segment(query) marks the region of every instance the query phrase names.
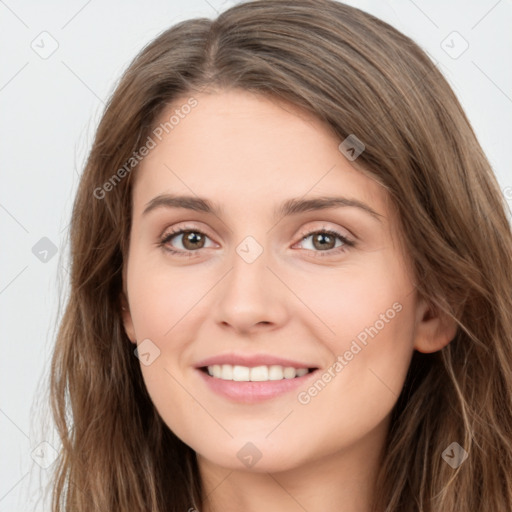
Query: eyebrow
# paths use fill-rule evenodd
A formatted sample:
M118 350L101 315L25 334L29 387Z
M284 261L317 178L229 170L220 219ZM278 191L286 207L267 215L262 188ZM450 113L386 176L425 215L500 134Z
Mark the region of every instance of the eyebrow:
M274 210L274 217L284 217L307 212L342 207L351 207L358 208L369 214L380 222L383 215L379 214L366 204L356 199L343 197L323 196L309 199L295 198L287 200ZM212 202L207 199L193 196L181 196L169 194L163 194L155 197L147 203L142 214L144 216L155 209L164 208L182 208L194 211L213 214L219 217L222 215L222 208L217 204Z

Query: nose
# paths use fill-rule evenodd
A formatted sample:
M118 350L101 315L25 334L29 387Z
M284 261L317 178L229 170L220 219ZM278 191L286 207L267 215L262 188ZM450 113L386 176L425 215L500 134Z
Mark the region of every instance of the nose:
M248 262L235 251L232 260L232 266L218 287L214 305L216 322L225 329L230 328L240 334L249 334L263 329L271 330L283 325L287 318L291 293L277 276L277 271L268 266L267 252L264 250L256 260Z

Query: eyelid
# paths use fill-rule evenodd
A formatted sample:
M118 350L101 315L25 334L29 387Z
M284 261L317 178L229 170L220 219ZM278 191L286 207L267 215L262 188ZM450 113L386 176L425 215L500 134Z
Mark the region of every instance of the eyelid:
M325 222L318 228L309 228L305 229L301 228L300 234L301 238L300 240L313 234L318 232L329 231L336 232L343 237L351 241L355 242L355 237L350 231L345 228L343 228L336 226L328 226Z
M350 232L344 228L326 226L325 223L320 227L307 229L303 227L300 232L300 239L291 246L294 246L315 234L323 232L327 233L339 239L343 242L341 246L323 251L316 251L306 250L309 252L316 253L321 256L335 256L340 252L356 245L355 238ZM157 243L166 251L179 255L184 255L193 256L201 250L192 251L188 251L165 248L166 244L173 238L182 235L186 231L198 232L209 238L212 242L216 243L208 233L208 230L184 222L170 227L166 227L162 232ZM347 231L347 235L339 231Z
M315 258L322 257L320 258L338 257L343 255L351 249L356 247L356 241L351 236L347 236L341 232L342 230L325 227L320 228L307 230L301 235L301 239L291 247L293 247L318 233L325 233L329 236L339 239L342 242L340 246L323 251L319 250L312 250L304 249Z
M339 234L354 241L355 237L348 229L335 226L329 226L324 222L320 228L303 228L299 231L300 241L305 237L310 235L319 231L339 231L341 230L347 232ZM199 227L193 224L189 224L185 221L172 226L173 227L168 226L163 229L159 237L160 239L165 236L167 230L175 234L182 230L189 231L196 230L206 235L211 239L214 238L209 233L207 228ZM308 222L309 225L312 222Z
M209 234L207 229L204 229L193 225L180 223L171 227L166 227L162 232L158 239L157 245L165 246L171 238L177 237L188 231L200 233L205 236L215 244L217 244ZM181 253L186 252L191 254L199 251L190 251L176 250L175 253ZM168 250L172 252L169 248Z
M202 233L212 239L214 238L209 234L209 229L205 228L199 226L194 224L190 224L185 221L180 223L173 225L165 227L161 232L158 239L162 239L162 238L172 234L177 234L183 231L191 231L198 232Z

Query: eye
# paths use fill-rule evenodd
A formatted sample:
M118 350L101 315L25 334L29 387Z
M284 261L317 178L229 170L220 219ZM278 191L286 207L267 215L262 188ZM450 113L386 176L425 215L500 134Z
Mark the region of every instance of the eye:
M182 256L193 256L193 252L194 252L205 247L205 242L208 237L204 232L192 227L182 227L164 233L158 245L168 252ZM181 242L182 248L177 248L180 250L175 250L169 246L171 241L175 238L179 239L181 236Z
M166 232L162 236L158 245L168 252L181 256L189 257L194 256L194 252L204 248L206 241L209 237L202 231L193 227L184 226L176 228ZM311 239L310 248L307 249L317 253L321 257L333 255L347 251L347 248L355 246L355 243L342 234L334 230L326 229L314 231L302 235L301 242ZM178 251L170 246L170 242L175 238L179 239L181 237L181 246ZM336 246L336 238L341 242Z
M337 231L328 229L321 229L323 230L314 231L301 236L303 242L311 238L310 247L315 252L319 252L318 256L322 257L341 253L346 251L348 247L352 247L356 244ZM340 240L340 244L336 246L336 239Z

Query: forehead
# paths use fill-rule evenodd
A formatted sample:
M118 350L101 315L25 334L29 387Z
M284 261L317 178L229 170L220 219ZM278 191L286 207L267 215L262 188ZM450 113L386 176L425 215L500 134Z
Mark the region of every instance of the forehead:
M379 184L355 168L337 148L341 141L328 126L311 114L290 103L238 90L194 94L194 108L182 108L190 103L188 95L177 99L162 112L155 126L157 136L151 135L156 145L138 166L134 188L134 207L140 214L149 200L161 193L185 194L211 198L221 205L228 205L245 210L251 205L268 209L292 197L339 195L355 198L374 205L375 209L382 211L386 208L384 191Z

